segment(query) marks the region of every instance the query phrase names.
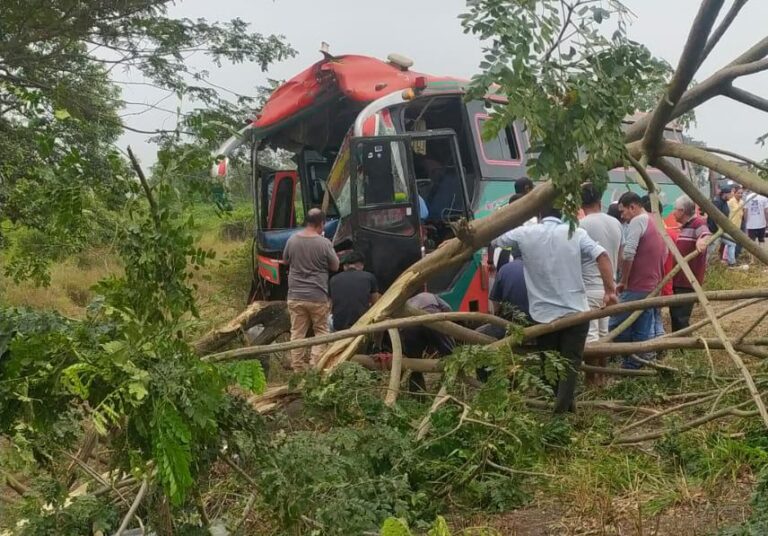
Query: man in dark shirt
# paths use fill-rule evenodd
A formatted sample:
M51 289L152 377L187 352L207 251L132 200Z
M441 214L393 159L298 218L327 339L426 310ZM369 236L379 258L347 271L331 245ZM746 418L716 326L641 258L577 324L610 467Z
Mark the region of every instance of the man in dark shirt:
M376 279L374 275L364 270L364 258L359 252L353 251L346 255L341 262L343 271L330 279L330 295L332 303L332 315L334 332L347 329L357 322L357 321L379 297L379 293Z

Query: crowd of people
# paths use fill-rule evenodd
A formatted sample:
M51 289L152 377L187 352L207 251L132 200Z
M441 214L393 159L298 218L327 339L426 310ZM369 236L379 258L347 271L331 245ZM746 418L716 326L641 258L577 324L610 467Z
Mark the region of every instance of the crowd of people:
M582 185L580 225L573 231L557 207L550 205L541 210L539 216L495 238L488 248L488 261L494 275L488 298L493 313L513 322L532 324L550 323L567 316L610 305L645 299L660 286L675 264L650 208L650 200L628 190L603 213L602 191L589 183ZM323 232L325 217L320 209L311 209L306 216L306 228L289 238L282 258L289 267L287 300L291 321L291 340L304 339L311 328L315 336L352 327L380 296L375 276L364 270L364 259L357 251L348 252L340 261ZM642 342L665 334L660 309L644 309L632 320L629 312L581 323L538 337L533 350L539 352L555 351L569 362L568 374L555 387L555 412L573 411L575 391L586 343L611 337L618 342ZM665 226L699 283L703 282L709 257L735 267L740 251L729 235L713 241L711 235L718 231L713 219L701 216L692 200L683 194L673 202L672 223ZM723 185L715 201L715 206L753 238L764 243L768 210L768 198L755 194L745 196L740 187ZM427 327L413 327L401 331L403 354L409 357L444 356L453 352L454 340ZM437 296L424 292L411 297L407 304L426 313L451 311L449 305ZM316 364L325 347L316 344L308 354L306 348L291 351L291 367L297 372ZM693 302L668 308L673 332L689 326ZM682 294L694 292L691 283L681 269L664 286L661 294ZM660 357L652 353L640 353L622 357L621 367L638 368ZM518 180L510 204L533 190L533 183L526 178ZM478 331L498 339L507 334L496 325L484 325ZM412 374L410 389L425 389L423 377ZM604 376L587 373L586 383L602 384ZM607 367L607 357L587 363L600 367ZM487 371L478 371L481 380Z

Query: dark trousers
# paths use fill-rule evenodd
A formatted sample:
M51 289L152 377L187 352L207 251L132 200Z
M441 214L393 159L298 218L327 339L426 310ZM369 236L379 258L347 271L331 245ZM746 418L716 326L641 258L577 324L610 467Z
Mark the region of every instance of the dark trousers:
M671 328L673 332L680 330L689 326L694 302L691 303L671 306L669 308L671 319ZM676 286L672 288L675 295L684 294L689 294L694 292L692 288L678 287Z
M589 321L556 332L540 336L537 345L539 351L556 351L566 359L570 367L565 377L556 386L555 413L563 413L569 411L575 411L575 405L574 398L586 340L589 328Z

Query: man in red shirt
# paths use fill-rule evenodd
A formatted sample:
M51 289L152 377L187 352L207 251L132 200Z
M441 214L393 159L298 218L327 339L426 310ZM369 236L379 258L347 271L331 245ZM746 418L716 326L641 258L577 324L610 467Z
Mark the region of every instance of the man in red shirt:
M679 233L675 243L683 257L697 250L699 254L687 262L700 284L703 282L707 264L706 247L705 240L711 233L705 219L696 215L696 207L693 201L687 196L683 195L675 201L673 216L680 225ZM692 310L694 303L670 307L671 324L673 332L688 327ZM681 269L673 278L673 294L693 293L693 287Z

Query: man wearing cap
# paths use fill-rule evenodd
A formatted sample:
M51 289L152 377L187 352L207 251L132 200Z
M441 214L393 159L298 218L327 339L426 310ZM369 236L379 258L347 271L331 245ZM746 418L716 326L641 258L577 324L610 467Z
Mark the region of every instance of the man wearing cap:
M338 331L347 329L356 323L359 319L380 296L376 279L374 275L364 270L364 258L358 251L352 251L342 258L341 263L343 271L331 278L330 283L330 294L332 305L332 316L333 330Z

